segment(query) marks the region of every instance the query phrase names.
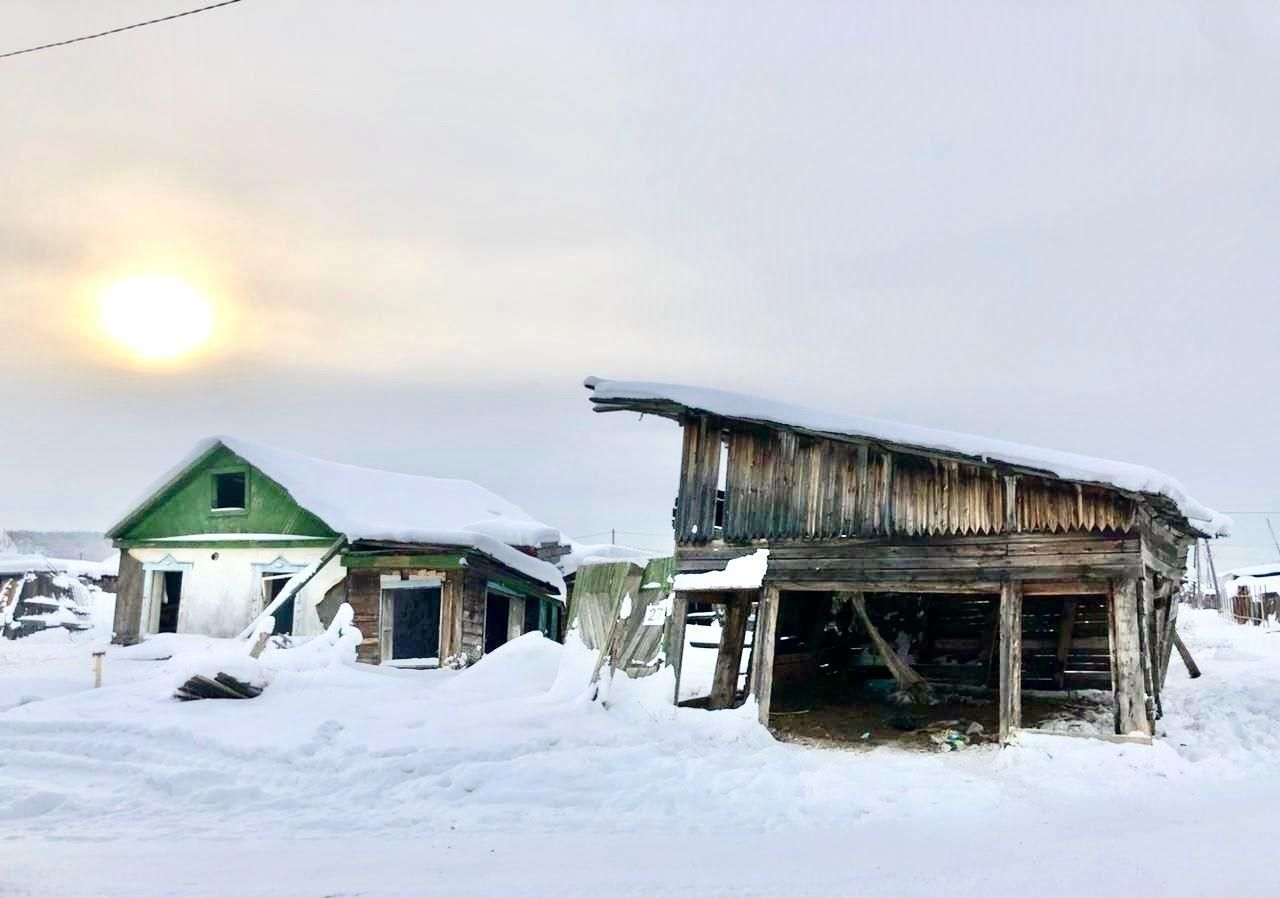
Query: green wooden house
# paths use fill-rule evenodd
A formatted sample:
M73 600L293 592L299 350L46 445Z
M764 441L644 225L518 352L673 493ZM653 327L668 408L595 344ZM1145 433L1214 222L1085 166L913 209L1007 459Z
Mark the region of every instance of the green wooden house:
M342 602L350 603L364 638L359 651L361 661L424 664L472 660L519 634L537 629L554 638L559 632L565 585L555 562L565 550L559 531L536 521L516 505L469 481L390 472L326 461L233 438L206 439L155 484L107 534L122 551L114 634L117 642L132 643L158 632L233 637L271 611L277 632L306 637L322 631Z

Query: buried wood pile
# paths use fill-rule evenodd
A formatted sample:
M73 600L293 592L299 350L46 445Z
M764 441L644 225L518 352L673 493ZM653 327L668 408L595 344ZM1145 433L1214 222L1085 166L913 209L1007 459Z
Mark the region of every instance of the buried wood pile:
M248 699L255 698L261 694L262 688L223 673L218 673L211 679L202 675L193 676L175 691L175 697L182 701L188 701L204 699Z

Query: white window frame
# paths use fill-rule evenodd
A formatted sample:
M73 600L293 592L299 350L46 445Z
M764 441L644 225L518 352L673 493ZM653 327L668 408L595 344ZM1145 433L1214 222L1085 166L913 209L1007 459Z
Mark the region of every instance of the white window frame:
M277 556L274 560L268 563L256 563L251 565L252 574L257 592L257 605L250 617L250 621L256 620L269 602L264 588L266 578L272 574L286 575L291 578L293 574L305 569L308 565L288 561L284 556ZM299 614L301 607L301 603L297 601L295 596L293 619L290 630L295 633L299 630Z
M394 659L394 634L393 630L394 614L393 600L395 592L399 590L441 588L441 596L438 626L439 640L443 643L443 578L433 575L428 576L410 575L406 580L397 574L383 574L380 578L379 633L380 662L386 664Z

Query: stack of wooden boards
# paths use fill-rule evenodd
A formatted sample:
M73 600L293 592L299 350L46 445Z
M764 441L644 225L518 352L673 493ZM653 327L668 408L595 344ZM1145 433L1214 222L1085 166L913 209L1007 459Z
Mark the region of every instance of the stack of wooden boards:
M247 699L254 698L261 694L262 688L243 681L224 673L218 673L213 679L200 675L193 676L175 691L175 697L183 701L206 699Z

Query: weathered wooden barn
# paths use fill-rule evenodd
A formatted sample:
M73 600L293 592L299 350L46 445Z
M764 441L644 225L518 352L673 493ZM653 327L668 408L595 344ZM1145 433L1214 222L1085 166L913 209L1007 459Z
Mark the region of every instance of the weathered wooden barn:
M350 603L363 638L358 657L367 662L465 663L517 636L535 629L557 639L565 591L555 560L566 550L558 531L534 520L519 507L470 481L388 472L327 461L224 436L203 441L159 481L107 534L121 550L114 641L130 643L160 631L233 637L271 614L276 633L310 636L321 632L343 601Z
M595 411L629 411L672 419L683 427L683 451L674 516L677 573L674 629L679 633L689 601L715 601L724 606L723 631L710 706L720 708L752 695L767 725L775 693L820 681L856 678L869 651L878 652L901 686L907 676L991 691L1001 739L1022 726L1022 690L1110 689L1114 697L1115 733L1152 735L1173 642L1177 605L1171 599L1182 579L1188 550L1196 538L1224 535L1230 521L1195 502L1175 480L1146 468L989 439L818 411L748 396L676 385L590 379L586 382ZM725 570L729 561L747 555L765 560L754 577L690 577ZM742 652L750 620L755 624L748 677L740 681Z

